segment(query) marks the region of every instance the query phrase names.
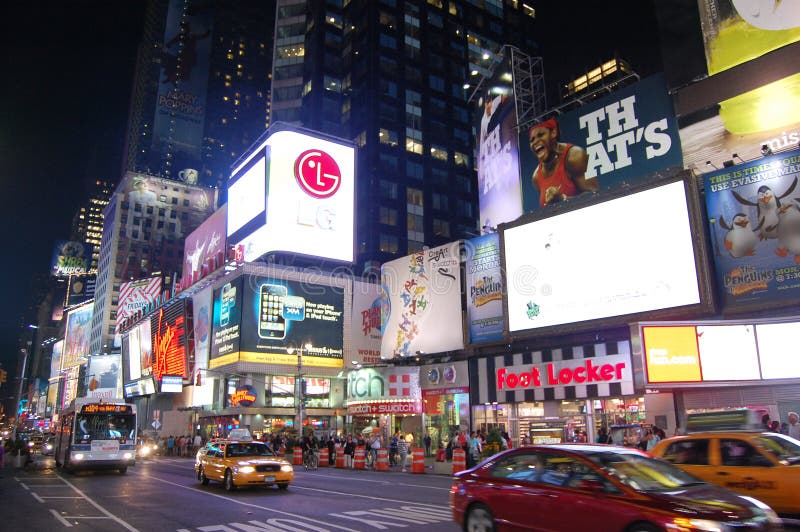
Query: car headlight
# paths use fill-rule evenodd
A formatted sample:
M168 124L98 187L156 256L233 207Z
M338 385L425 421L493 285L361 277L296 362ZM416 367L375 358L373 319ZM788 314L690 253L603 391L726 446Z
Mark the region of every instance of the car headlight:
M34 447L34 442L28 442L28 446L30 447Z
M711 520L688 518L674 518L674 524L681 530L694 530L708 532L725 532L728 528L722 523Z
M255 471L255 467L251 466L242 466L238 468L238 472L241 473L251 473Z
M285 464L281 466L280 470L283 472L292 472L293 470L293 469L292 465L288 464Z
M84 454L82 453L77 453L73 455L73 458L77 461L83 460L84 458Z
M46 444L45 447L46 451L47 449L48 451L53 449L53 445L51 444Z

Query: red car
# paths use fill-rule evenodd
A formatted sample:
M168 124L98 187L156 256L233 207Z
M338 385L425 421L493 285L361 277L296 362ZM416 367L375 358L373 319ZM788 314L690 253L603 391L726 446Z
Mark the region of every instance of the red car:
M607 445L559 444L520 447L499 453L471 469L456 474L450 493L450 505L455 521L469 532L510 530L648 532L718 531L737 530L758 531L781 530L781 521L769 507L759 501L702 481L670 464L635 449Z

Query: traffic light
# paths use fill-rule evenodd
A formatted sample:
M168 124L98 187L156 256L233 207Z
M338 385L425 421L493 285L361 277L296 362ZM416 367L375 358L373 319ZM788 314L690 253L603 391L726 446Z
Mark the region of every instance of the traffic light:
M4 383L7 382L7 371L5 370L0 369L0 383Z

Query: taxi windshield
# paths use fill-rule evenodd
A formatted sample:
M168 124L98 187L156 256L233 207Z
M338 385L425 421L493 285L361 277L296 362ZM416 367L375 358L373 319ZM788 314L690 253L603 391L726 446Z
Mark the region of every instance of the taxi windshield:
M254 456L271 457L275 456L274 452L262 443L248 442L246 443L231 443L227 445L225 453L226 457L249 457Z
M665 491L677 489L692 485L704 484L701 480L667 462L641 455L637 453L625 453L609 451L586 454L585 456L597 464L609 474L615 477L624 484L638 491Z
M800 443L799 441L779 433L765 433L755 439L759 444L777 459L793 463L800 463Z

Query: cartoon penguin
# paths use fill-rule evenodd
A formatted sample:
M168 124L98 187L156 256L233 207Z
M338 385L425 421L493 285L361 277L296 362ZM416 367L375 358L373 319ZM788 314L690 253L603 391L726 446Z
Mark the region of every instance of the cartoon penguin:
M731 191L733 195L738 202L744 205L753 206L757 208L758 220L758 225L762 228L759 236L760 240L777 238L778 234L778 226L780 221L779 214L779 210L781 206L780 200L786 197L793 192L798 183L798 179L796 176L792 183L783 194L776 196L770 187L766 185L759 187L757 193L757 201L753 202L744 198L735 191Z
M792 203L782 206L779 212L780 220L780 224L778 230L776 254L781 257L786 257L792 253L795 264L800 264L800 199L794 198Z
M742 213L738 213L733 217L731 225L728 225L724 218L720 216L720 226L728 231L724 238L724 246L733 258L738 258L755 255L755 250L758 240L755 233L762 227L760 223L755 229L751 228L750 220L746 214Z

